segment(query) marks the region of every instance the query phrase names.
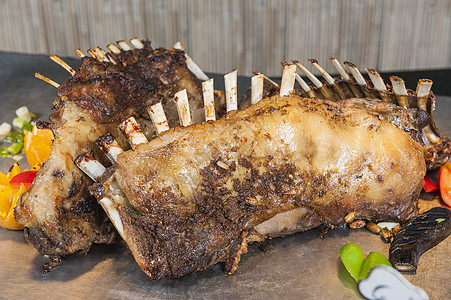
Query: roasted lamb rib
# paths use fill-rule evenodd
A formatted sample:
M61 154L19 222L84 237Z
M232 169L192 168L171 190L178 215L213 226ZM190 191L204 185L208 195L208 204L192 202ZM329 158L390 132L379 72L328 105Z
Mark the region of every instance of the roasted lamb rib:
M74 165L73 160L83 152L100 153L94 143L99 136L111 131L123 147L127 144L118 133L117 127L120 122L131 116L135 116L149 139L155 135L155 130L149 118L148 107L156 103L162 103L170 126L178 125L178 117L173 97L175 92L183 89L187 90L193 120L198 123L204 120L203 100L200 81L188 68L184 51L177 49L151 49L150 42L131 39L134 49L125 41L118 42L119 47L113 44L107 45L111 52L107 53L99 48L88 51L93 57L85 56L80 50L76 51L82 58L82 66L76 71L66 66L72 76L58 88L54 106L57 110L50 118L52 129L55 135L50 156L38 174L30 190L22 196L15 210L16 220L25 226L25 235L28 241L44 255L67 255L80 250L87 251L93 243L111 243L116 235L115 230L94 197L90 195L87 188L91 183L90 179Z
M417 202L426 170L425 150L422 132L428 129L433 123L427 112L398 106L392 103L368 99L350 99L336 102L302 97L294 94L294 85L296 65L286 65L278 94L259 101L264 93L263 76L255 77L250 99L253 104L237 112L233 85L226 93L228 115L218 120L191 125L182 121L183 126L168 129L149 142L133 129L137 127L133 119L129 119L120 126L129 139L133 149L123 152L110 135L99 138L99 142L114 164L107 168L87 154L77 157L77 164L97 182L91 189L130 248L139 266L152 278L177 277L204 269L220 261L225 262L225 271L231 274L236 270L241 254L246 253L248 243L310 229L321 224L332 227L344 224L346 215L353 214L357 219L405 222L417 214ZM425 100L417 94L411 96L420 103ZM426 89L426 101L432 97ZM357 83L353 88L364 90Z

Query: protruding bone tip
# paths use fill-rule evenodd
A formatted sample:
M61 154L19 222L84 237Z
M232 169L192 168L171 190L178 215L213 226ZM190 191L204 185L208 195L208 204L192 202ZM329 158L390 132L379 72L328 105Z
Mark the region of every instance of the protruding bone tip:
M375 69L369 68L365 68L365 70L369 73L373 74L374 75L378 75L379 74Z
M114 141L114 139L111 133L107 133L99 137L95 142L98 146L103 147L105 145L109 145L113 143Z
M391 76L390 79L392 81L400 83L404 83L404 80L401 78L397 76Z
M357 68L355 64L351 62L348 61L344 61L344 64L352 68Z

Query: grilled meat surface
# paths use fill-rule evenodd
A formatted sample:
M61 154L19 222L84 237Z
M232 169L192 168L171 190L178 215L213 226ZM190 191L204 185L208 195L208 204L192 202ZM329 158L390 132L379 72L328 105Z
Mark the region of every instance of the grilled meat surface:
M130 116L142 116L148 118L147 108L158 102L162 102L168 116L168 121L171 126L178 125L178 118L173 98L175 93L185 88L189 96L193 118L199 121L203 120L203 105L200 82L187 68L183 51L175 49L160 49L155 50L149 55L131 64L121 65L114 65L110 63L100 62L90 57L84 57L82 66L75 75L61 85L58 91L55 106L59 107L59 101L73 101L89 112L96 123L104 123L119 122Z
M416 91L408 90L405 99L406 106L399 105L398 98L401 96L394 94L392 86L386 85L387 91L380 91L375 89L371 80L367 80L365 86L360 85L352 78L349 80L344 80L340 77L336 77L333 85L323 82L323 86L318 88L311 83L309 84L310 90L306 91L299 87L295 87L295 94L305 97L322 99L332 101L347 102L347 104L365 109L381 118L394 124L411 135L411 137L422 144L424 149L425 159L428 170L435 169L447 162L451 157L451 140L447 137L443 137L439 134L432 117L432 113L435 108L435 95L430 91L427 96L418 96ZM263 91L263 97L270 97L279 93L279 87L265 80ZM244 96L239 107L243 109L251 104L251 89L249 89ZM368 100L373 99L377 101Z
M98 61L89 57L83 57L82 65L73 76L59 87L54 105L57 110L50 118L52 129L55 134L51 155L39 172L30 190L22 196L15 210L16 220L25 226L25 237L44 255L65 255L80 251L87 251L93 243L112 243L117 233L95 198L89 193L87 187L93 182L74 165L73 161L80 154L87 151L101 157L94 142L99 136L110 131L123 146L127 144L117 129L117 125L124 119L135 115L148 138L152 138L156 133L148 117L146 107L162 101L170 125L178 123L176 107L172 98L175 92L187 88L194 123L204 121L200 81L187 69L184 52L176 49L152 49L149 42L144 42L145 48L111 55L119 64Z
M106 210L119 232L127 243L141 269L152 278L175 277L205 269L220 261L225 261L225 269L229 274L235 271L242 253L247 251L247 243L311 228L321 223L330 226L344 223L343 219L348 213L355 212L356 218L405 222L417 214L416 205L426 170L422 146L394 125L360 107L300 97L293 95L284 97L276 96L265 99L243 110L231 112L218 121L173 128L154 139L120 155L112 176L94 188L94 193Z

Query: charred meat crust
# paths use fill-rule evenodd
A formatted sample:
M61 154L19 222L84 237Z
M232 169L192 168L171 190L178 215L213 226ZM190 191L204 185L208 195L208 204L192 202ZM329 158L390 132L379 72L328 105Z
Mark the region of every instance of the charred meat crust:
M129 116L141 116L148 117L147 108L160 101L165 105L167 101L173 97L175 93L184 88L188 90L189 96L202 100L200 83L188 69L185 62L184 52L180 50L158 48L149 55L131 64L123 65L113 65L109 63L101 62L89 57L84 57L82 65L77 71L77 73L59 87L55 106L58 106L60 101L74 101L81 107L89 111L94 120L99 123L105 123L118 122ZM174 127L177 123L177 116L172 113L168 121ZM192 101L194 109L201 105L202 101Z
M25 227L24 233L26 240L36 248L42 255L64 256L77 251L86 252L89 250L93 243L102 244L110 244L116 241L117 234L114 228L94 198L90 197L89 199L83 199L76 205L68 209L61 208L60 212L64 217L65 220L71 220L63 224L53 224L52 226L59 227L55 231L48 228L44 231L42 227ZM90 237L80 240L79 236Z

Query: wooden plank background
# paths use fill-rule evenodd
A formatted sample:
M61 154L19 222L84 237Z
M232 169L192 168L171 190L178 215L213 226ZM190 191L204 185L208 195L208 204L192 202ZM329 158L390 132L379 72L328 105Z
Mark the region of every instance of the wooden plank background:
M372 67L381 71L449 68L451 64L451 0L445 0L260 0L95 0L0 0L0 51L47 54L56 54L60 56L75 56L74 50L80 47L83 51L98 46L103 47L114 41L136 37L151 40L154 47L169 47L180 40L194 60L207 72L225 73L237 67L240 75L250 75L252 70L263 72L270 76L281 76L280 60L298 59L308 65L306 58L317 58L329 72L334 70L327 57L336 56L341 61L348 60L355 63L361 68Z

